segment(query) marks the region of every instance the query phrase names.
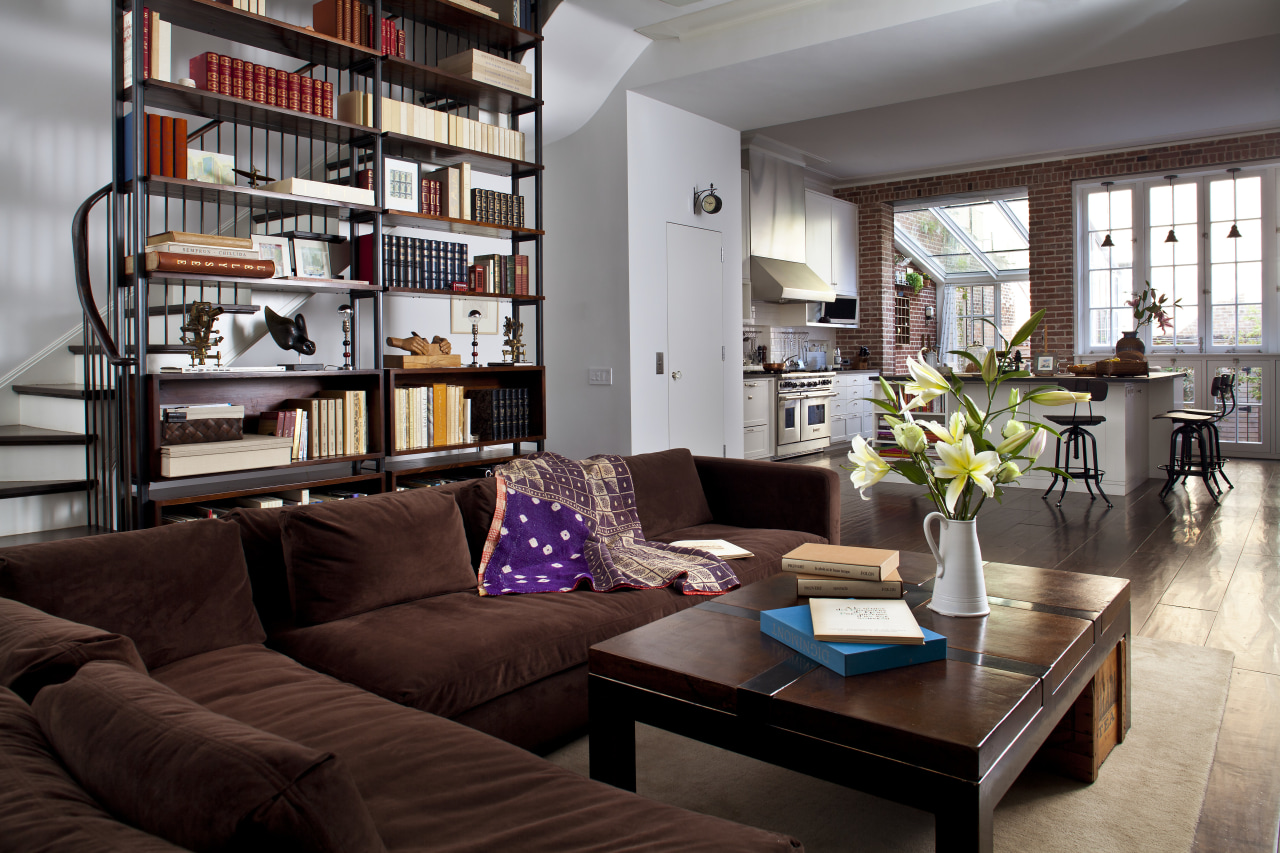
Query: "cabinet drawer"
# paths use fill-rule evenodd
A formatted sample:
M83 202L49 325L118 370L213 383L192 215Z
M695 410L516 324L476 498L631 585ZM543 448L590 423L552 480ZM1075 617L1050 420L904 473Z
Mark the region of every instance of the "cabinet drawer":
M773 445L771 429L767 425L744 427L744 457L749 459L770 458L773 454Z
M743 382L744 425L766 424L770 422L774 398L773 390L770 382L763 380L752 380Z

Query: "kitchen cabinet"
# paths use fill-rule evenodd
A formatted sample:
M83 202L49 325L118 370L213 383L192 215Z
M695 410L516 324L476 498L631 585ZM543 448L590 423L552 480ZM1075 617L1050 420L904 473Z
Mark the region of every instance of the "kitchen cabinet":
M744 397L744 459L771 459L775 452L774 419L776 393L774 385L776 380L772 377L758 376L744 377L743 383Z
M857 296L856 263L856 206L812 190L806 190L806 263L824 281L832 285L838 296Z
M874 374L870 372L860 373L838 373L835 378L834 385L837 395L833 404L831 437L833 444L842 441L851 441L857 434L867 437L874 428L875 417L872 404L865 399L873 395L873 384Z

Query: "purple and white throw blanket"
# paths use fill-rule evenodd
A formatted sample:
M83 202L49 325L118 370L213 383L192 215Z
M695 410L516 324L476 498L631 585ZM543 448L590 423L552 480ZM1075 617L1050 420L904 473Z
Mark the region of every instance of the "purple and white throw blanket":
M644 540L629 469L620 455L599 455L579 462L550 452L539 452L497 467L497 506L481 559L479 591L481 595L571 591L587 580L595 591L609 591L620 587L658 588L670 585L685 594L718 595L740 585L726 562L697 550Z

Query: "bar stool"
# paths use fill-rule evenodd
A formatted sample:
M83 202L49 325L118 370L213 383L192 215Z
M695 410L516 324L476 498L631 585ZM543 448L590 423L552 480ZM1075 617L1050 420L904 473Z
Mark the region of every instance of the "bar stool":
M1234 375L1228 374L1213 377L1210 394L1218 401L1215 409L1178 409L1156 415L1152 419L1170 419L1175 425L1171 433L1169 463L1159 467L1167 472L1167 481L1160 493L1161 500L1166 497L1180 478L1183 484L1192 476L1202 479L1212 499L1218 504L1218 496L1224 491L1217 481L1218 474L1233 488L1232 484L1225 472L1225 462L1220 449L1220 434L1217 424L1235 410Z
M1107 418L1092 412L1092 403L1105 401L1109 390L1109 383L1099 379L1069 378L1059 380L1058 384L1065 390L1079 392L1086 391L1090 393L1087 414L1080 414L1076 403L1071 415L1048 415L1046 419L1063 428L1055 447L1054 467L1068 474L1070 478L1062 478L1062 489L1056 505L1060 507L1070 479L1082 480L1089 492L1091 500L1097 499L1091 483L1097 486L1097 491L1110 509L1113 505L1103 490L1101 484L1105 471L1098 467L1096 437L1086 428L1103 424ZM1060 477L1056 472L1042 499L1046 499L1055 487ZM1072 458L1080 462L1072 468ZM1064 450L1066 462L1062 462Z

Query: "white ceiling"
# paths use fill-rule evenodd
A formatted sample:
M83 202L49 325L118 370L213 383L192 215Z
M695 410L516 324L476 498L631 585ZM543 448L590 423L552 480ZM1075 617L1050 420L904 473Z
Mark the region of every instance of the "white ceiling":
M579 128L618 85L742 130L759 132L811 153L837 183L941 171L1280 126L1280 0L713 0L701 0L680 9L659 0L563 0L546 25L546 139L551 142Z

